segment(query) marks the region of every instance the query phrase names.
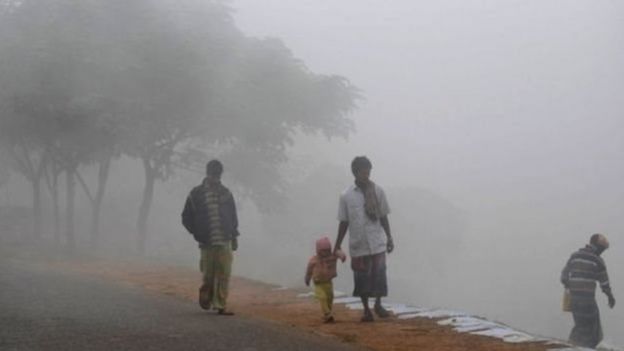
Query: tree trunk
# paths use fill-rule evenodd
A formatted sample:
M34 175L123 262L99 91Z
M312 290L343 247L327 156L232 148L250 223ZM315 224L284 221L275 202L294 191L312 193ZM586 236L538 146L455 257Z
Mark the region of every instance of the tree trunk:
M45 155L41 155L38 163L31 159L32 154L28 147L25 143L22 142L17 144L15 148L12 147L8 148L9 153L15 162L20 173L22 173L31 184L33 190L32 194L33 198L32 214L33 218L32 239L37 240L41 238L42 222L41 186L41 180L44 169L45 169L46 159Z
M42 224L42 219L41 188L40 179L33 177L32 183L33 193L33 238L37 241L41 238Z
M144 158L143 163L145 174L145 185L137 223L137 251L142 254L145 252L147 237L147 223L152 202L154 189L155 177L154 171L150 164L149 160Z
M74 251L75 247L75 226L74 222L75 200L75 184L76 186L75 178L74 169L68 167L66 174L66 189L67 193L66 200L66 229L67 247L70 252Z
M92 248L97 248L99 240L100 230L100 221L101 207L108 179L111 160L112 159L108 158L101 162L99 166L98 179L98 185L97 190L95 196L93 200L92 209L91 234L91 244Z
M97 249L99 242L100 229L99 231L100 221L101 203L93 203L92 207L91 230L91 237L90 244L92 249Z
M57 170L57 166L54 162L43 170L43 174L46 182L47 188L50 194L52 202L53 208L53 238L56 245L60 245L60 223L59 204L58 183L58 179L59 173Z
M59 245L61 240L60 235L60 213L59 204L58 181L58 173L54 172L52 176L51 193L53 204L54 228L54 240L55 244Z

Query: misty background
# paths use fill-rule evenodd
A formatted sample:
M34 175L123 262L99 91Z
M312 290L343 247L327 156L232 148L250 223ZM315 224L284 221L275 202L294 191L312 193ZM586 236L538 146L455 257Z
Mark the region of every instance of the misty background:
M172 170L155 183L142 249L137 220L145 198L146 172L139 146L163 140L136 137L154 123L152 110L136 107L136 100L114 106L122 121L143 121L129 126L132 143L110 153L110 173L101 203L100 236L93 248L90 198L76 186L75 246L109 255L136 255L137 249L149 258L197 267L197 246L180 225L180 214L187 192L202 179L202 163L215 156L224 159L223 184L232 187L238 200L241 237L233 274L294 287L302 286L306 259L314 253L314 241L324 233L335 239L338 196L352 181L349 164L353 156L366 154L373 162L372 179L385 188L392 211L390 219L397 249L388 260L390 299L422 306L456 308L510 324L533 333L566 339L572 324L571 315L562 312L559 273L570 253L584 245L593 232L605 233L612 247L604 253L616 299L622 300L619 287L624 279L621 237L624 190L621 185L624 118L624 4L614 1L437 1L433 2L348 0L339 1L229 0L223 27L207 25L201 11L194 17L183 12L199 4L189 0L179 10L168 1L151 1L158 14L155 24L174 44L179 41L190 45L170 50L137 45L141 37L125 46L114 46L114 66L128 65L118 79L129 79L122 86L95 84L108 74L77 74L75 65L36 56L17 45L0 46L3 114L40 119L49 114L51 103L34 112L22 107L40 99L45 90L35 86L42 74L37 62L54 62L70 72L51 81L64 81L63 77L88 77L67 91L71 97L89 89L98 92L64 105L51 98L61 111L78 106L80 116L91 116L112 105L106 100L94 103L93 96L114 97L145 94L138 102L163 112L165 131L172 124L167 115L184 115L173 121L192 121L179 129L191 138L170 149ZM32 183L14 167L1 166L0 203L5 208L32 208ZM178 73L178 67L203 67L202 53L214 53L214 45L194 50L206 37L186 39L187 32L197 30L245 48L214 59L215 72L198 69ZM607 342L622 346L622 306L609 310L601 293L597 293ZM50 229L54 220L50 192L42 190L42 240L55 241ZM89 185L97 185L99 158L90 153L76 168ZM123 36L119 23L109 24L103 16L96 49ZM337 288L348 293L353 287L348 263L340 266ZM158 65L137 75L149 89L133 87L132 66ZM20 242L32 228L8 230L3 242ZM44 29L39 34L26 37L45 41L64 32ZM89 63L111 51L102 50L83 66L88 73L101 66ZM270 51L268 62L286 62L283 72L257 57ZM70 55L64 58L85 57L85 52L70 49L77 41L68 41ZM14 78L16 62L29 74L28 79ZM148 81L153 72L161 72L167 68L164 80ZM10 152L2 152L3 165L14 165ZM19 145L8 134L2 134L4 145ZM341 81L327 89L315 83ZM63 195L67 188L64 177L58 188ZM3 38L19 38L19 34L3 32ZM254 89L231 82L257 83ZM177 77L180 81L168 85L169 77ZM206 125L200 136L191 133ZM67 243L59 232L58 243ZM218 98L203 99L201 93Z

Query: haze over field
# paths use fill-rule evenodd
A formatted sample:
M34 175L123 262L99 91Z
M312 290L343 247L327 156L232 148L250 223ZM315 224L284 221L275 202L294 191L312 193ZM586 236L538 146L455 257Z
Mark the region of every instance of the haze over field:
M315 239L325 233L335 240L338 194L352 182L349 164L354 155L367 155L373 162L372 179L385 188L392 210L390 217L397 249L389 258L390 299L424 306L458 308L540 334L566 339L572 324L571 316L560 311L562 289L558 274L571 252L584 245L593 232L605 233L612 247L604 254L616 299L624 301L624 216L624 164L624 95L624 3L613 1L423 1L320 0L236 0L228 3L233 11L232 18L245 40L226 30L244 48L225 58L244 58L232 65L215 58L216 73L201 70L223 84L194 79L203 61L162 54L168 50L145 51L143 61L133 59L124 46L115 46L115 61L130 68L160 56L172 77L182 61L193 67L184 77L193 81L184 93L211 94L220 92L214 100L186 99L184 94L172 97L175 106L185 106L184 117L206 112L207 118L183 127L189 132L206 125L228 135L221 140L213 135L191 144L202 152L185 154L192 172L177 169L166 182L156 182L149 223L145 254L196 266L197 247L178 222L187 191L201 180L201 162L214 156L224 158L223 183L234 188L239 204L242 235L233 273L289 286L302 286L304 265L313 251ZM145 184L144 170L136 151L123 151L113 158L107 192L102 203L100 252L131 254L138 211ZM30 183L13 171L8 183L0 183L1 204L31 206ZM620 332L624 319L622 305L608 310L604 296L598 295L606 341L624 346ZM90 210L87 196L77 193L77 246L89 242ZM175 28L172 43L184 37L186 28L204 28L201 18L158 14L170 21L163 31ZM324 95L314 81L344 76L349 81ZM338 289L349 292L353 283L347 263L339 268ZM98 173L91 161L79 166L90 185L96 183ZM267 85L268 62L288 66ZM112 84L86 97L119 95ZM131 76L122 74L124 93L144 91L130 84ZM132 103L121 107L138 121L144 115ZM291 55L306 66L311 78L291 66ZM167 85L159 99L178 90L183 83ZM51 208L44 207L44 223L52 222ZM159 10L170 9L170 1L157 2ZM108 38L110 24L96 38ZM301 113L302 118L273 118ZM250 81L269 90L249 88ZM286 78L288 88L279 88Z

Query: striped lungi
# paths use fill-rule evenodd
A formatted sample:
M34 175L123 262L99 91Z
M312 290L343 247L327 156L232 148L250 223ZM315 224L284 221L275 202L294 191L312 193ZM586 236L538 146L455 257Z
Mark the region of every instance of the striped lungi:
M600 319L600 314L595 299L579 298L575 299L573 295L571 303L571 308L575 325L572 330L569 339L570 342L576 345L590 348L594 348L599 344L603 337Z
M355 257L352 257L351 265L354 275L354 287L353 296L362 297L386 297L388 292L387 286L386 267L386 256L385 252L379 253L379 254Z

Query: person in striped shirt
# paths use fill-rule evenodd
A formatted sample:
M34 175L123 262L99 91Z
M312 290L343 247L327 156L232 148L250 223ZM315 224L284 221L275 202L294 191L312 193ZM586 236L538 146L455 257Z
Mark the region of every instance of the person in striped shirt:
M223 172L223 164L217 160L212 160L206 164L206 176L200 185L193 188L187 197L182 215L182 223L199 244L201 257L200 262L200 269L203 275L203 283L199 290L199 303L201 308L208 310L212 308L216 309L219 315L233 315L232 311L226 307L229 290L229 282L234 251L238 249L238 220L234 197L228 188L221 184L221 176Z
M610 246L607 238L601 234L593 234L590 239L590 243L572 254L561 273L561 282L570 294L570 305L575 325L570 334L569 341L576 345L585 347L594 348L599 344L603 337L598 306L595 298L596 282L608 298L609 308L615 307L615 300L610 285L605 262L600 255Z

